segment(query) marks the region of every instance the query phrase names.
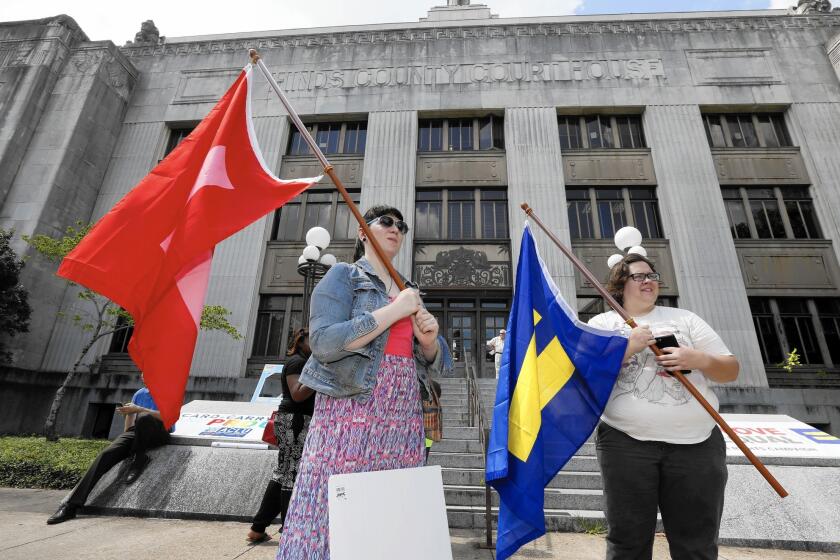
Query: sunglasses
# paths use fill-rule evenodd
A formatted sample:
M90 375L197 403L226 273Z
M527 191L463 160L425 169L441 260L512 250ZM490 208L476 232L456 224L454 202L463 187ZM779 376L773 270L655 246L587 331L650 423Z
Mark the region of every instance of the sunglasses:
M375 223L379 223L382 227L387 228L395 226L402 235L406 235L409 230L409 227L406 222L394 218L388 215L384 215L374 219L367 223L367 225L372 225Z

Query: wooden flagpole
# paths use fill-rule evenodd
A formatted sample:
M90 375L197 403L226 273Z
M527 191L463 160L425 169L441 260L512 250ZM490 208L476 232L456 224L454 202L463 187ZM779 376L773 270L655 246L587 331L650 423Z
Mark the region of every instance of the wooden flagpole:
M249 53L252 63L259 68L279 98L295 126L320 162L326 175L328 175L336 187L364 233L377 255L400 290L404 290L406 286L391 262L385 255L381 247L372 233L363 216L349 194L346 188L335 172L333 167L318 146L309 131L303 123L255 49L250 49Z
M754 454L714 408L680 370L668 372L678 379L681 383L710 415L720 427L738 447L752 464L783 499L788 493L760 460ZM520 206L526 214L541 228L561 251L565 255L570 259L575 266L607 302L626 322L632 329L638 326L629 314L601 284L599 280L589 271L585 264L547 228L526 202ZM665 353L655 345L650 345L651 350L659 357Z

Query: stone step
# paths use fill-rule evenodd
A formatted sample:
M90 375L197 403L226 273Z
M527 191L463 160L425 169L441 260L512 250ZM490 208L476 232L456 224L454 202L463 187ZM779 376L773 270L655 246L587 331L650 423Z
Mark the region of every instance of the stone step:
M467 397L449 396L441 396L440 401L442 406L446 407L449 406L465 406L463 407L469 406L469 400Z
M447 438L433 444L431 448L432 452L445 453L483 453L483 449L478 439L465 439ZM595 447L593 443L586 443L580 448L576 454L578 456L595 456Z
M444 439L472 439L479 440L479 429L476 427L466 427L468 426L459 427L451 426L444 430Z
M544 491L545 509L566 509L596 511L603 511L603 490L595 489L548 488ZM485 502L485 492L483 487L463 486L444 486L445 498L447 506L483 506ZM499 496L495 490L491 490L491 502L494 507L499 505Z
M442 412L442 417L445 421L447 419L469 421L470 417L469 413L463 412L452 411L444 409Z
M603 489L603 483L599 472L588 472L560 471L549 484L548 488L586 489L593 490L599 490ZM443 483L447 485L479 487L483 490L484 484L484 469L479 468L473 469L442 468Z
M606 533L606 521L602 511L592 510L569 510L545 509L545 515L546 531L551 532L582 532L600 534ZM485 506L478 507L470 506L454 506L446 508L450 528L474 529L483 530L485 526ZM492 524L494 531L497 526L498 508L493 506L491 513L493 519ZM656 532L664 532L661 516L657 515Z
M440 401L443 406L469 406L469 399L465 396L441 396ZM481 406L489 406L491 407L496 403L494 398L481 397L480 402Z
M476 439L444 439L438 442L433 443L432 448L432 452L443 453L473 453L482 454L484 450L479 439L475 438Z
M451 418L444 417L442 420L444 428L449 427L469 427L469 419Z
M482 454L474 453L438 453L432 450L429 457L429 464L449 468L466 468L479 469L484 468L484 458ZM570 459L563 469L564 471L593 472L599 472L598 464L595 457L581 456L575 456Z
M545 509L546 530L552 532L601 532L607 530L603 512L592 510L571 510ZM447 507L447 514L450 528L475 529L484 529L485 525L484 516L485 512L484 507L464 506ZM497 525L498 508L493 506L492 510L493 524L494 529Z
M484 459L482 454L474 453L439 453L432 451L429 456L428 465L438 465L449 468L468 468L479 469L484 468Z

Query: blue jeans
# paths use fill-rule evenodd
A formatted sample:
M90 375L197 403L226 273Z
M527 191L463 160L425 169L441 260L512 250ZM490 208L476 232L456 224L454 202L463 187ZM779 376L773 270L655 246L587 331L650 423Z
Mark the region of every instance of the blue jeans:
M719 430L715 428L707 441L695 444L673 444L656 441L640 441L602 422L597 429L596 447L604 484L605 510L608 527L606 560L651 560L658 507L660 512L673 560L716 560L718 556L718 536L724 501L724 493L727 477L725 444Z

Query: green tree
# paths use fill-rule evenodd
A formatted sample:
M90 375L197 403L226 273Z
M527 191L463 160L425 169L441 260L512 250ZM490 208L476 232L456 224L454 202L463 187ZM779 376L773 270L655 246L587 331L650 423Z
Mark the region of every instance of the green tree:
M44 426L44 431L47 441L58 441L56 430L56 422L67 387L76 373L93 345L102 338L127 329L133 326L133 320L129 314L109 299L89 289L81 286L77 296L83 302L88 302L84 306L85 310L74 312L69 317L63 312L59 312L60 316L68 319L81 330L89 335L75 361L55 395ZM23 236L24 240L42 257L52 262L60 262L69 252L73 250L93 226L78 221L75 227L71 226L67 228L65 235L53 237L47 235ZM216 330L226 333L235 340L241 339L242 335L229 323L227 317L232 313L223 306L209 305L203 308L200 323L201 330ZM71 286L76 284L68 281Z
M18 258L10 244L13 232L0 229L0 335L14 336L19 333L28 332L31 309L28 302L28 291L19 283L20 272L24 265L24 260ZM2 340L0 340L0 363L11 363L11 355L3 346Z

